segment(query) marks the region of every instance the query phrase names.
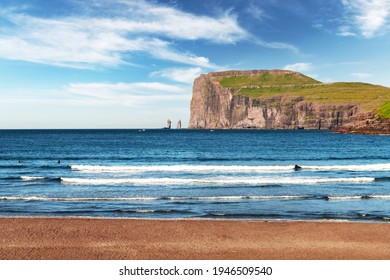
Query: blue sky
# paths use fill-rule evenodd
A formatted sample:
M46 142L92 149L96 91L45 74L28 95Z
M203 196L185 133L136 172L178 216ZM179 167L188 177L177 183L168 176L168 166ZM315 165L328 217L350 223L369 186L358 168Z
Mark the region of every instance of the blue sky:
M184 127L188 125L193 79L203 73L233 69L287 69L301 72L324 82L349 81L359 81L390 86L390 24L390 0L181 0L17 0L1 0L0 8L0 129L17 128L162 128L169 117L174 122L181 119Z

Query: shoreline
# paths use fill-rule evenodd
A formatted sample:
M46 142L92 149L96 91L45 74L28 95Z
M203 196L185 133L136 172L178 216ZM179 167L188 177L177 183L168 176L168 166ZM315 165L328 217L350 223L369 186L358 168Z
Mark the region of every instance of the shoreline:
M348 224L352 223L361 224L390 224L390 220L361 220L325 219L313 219L309 220L299 219L293 220L295 219L259 219L225 218L149 218L127 217L119 217L111 216L113 217L97 216L0 216L0 220L5 219L74 219L109 220L124 220L147 221L213 221L252 222L256 222L293 223L300 223L298 222L307 223L344 223Z
M218 260L229 259L252 260L256 259L273 260L339 260L354 259L367 260L390 259L390 224L378 223L331 221L273 221L243 220L196 220L188 219L166 220L127 219L119 218L110 219L85 217L81 218L57 217L8 217L0 219L0 259L5 260L66 260L205 260Z
M345 134L358 135L381 135L386 136L390 135L390 131L386 130L370 129L366 128L356 129L342 127L338 128L330 129L304 128L290 128L286 129L278 128L273 129L271 128L242 128L238 127L232 128L212 128L200 127L192 128L186 127L178 129L174 128L170 129L167 129L155 127L148 128L142 127L144 128L17 128L13 129L9 128L0 128L0 131L83 131L81 130L90 131L138 131L142 130L149 131L209 131L207 130L220 131L321 131L325 132Z

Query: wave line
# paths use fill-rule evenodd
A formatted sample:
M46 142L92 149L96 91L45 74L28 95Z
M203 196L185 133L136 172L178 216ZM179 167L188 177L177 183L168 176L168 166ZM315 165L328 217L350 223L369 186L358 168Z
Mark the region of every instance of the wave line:
M204 172L208 173L215 172L290 172L294 171L294 165L265 165L261 166L249 165L152 165L130 166L112 166L90 165L71 165L69 166L73 171L90 172L130 172L132 173L149 172ZM390 170L390 163L382 163L380 164L345 165L326 165L322 166L320 165L316 166L304 165L300 166L302 171L378 171L386 171Z
M166 200L170 200L174 201L181 200L203 200L207 201L224 200L287 200L308 199L312 199L316 197L312 196L294 196L282 195L280 196L221 196L187 197L128 197L119 197L107 198L92 197L78 198L56 197L48 197L26 196L27 197L19 196L6 196L0 197L0 200L4 200L15 201L19 200L36 201L53 201L76 202L101 201L145 201Z
M292 177L284 178L246 178L226 177L222 179L214 178L203 179L177 178L125 178L111 179L105 178L101 179L79 178L67 178L61 177L61 182L67 184L97 185L108 185L112 184L117 185L127 184L134 185L178 185L201 184L214 184L218 185L235 184L240 185L245 184L249 185L270 184L308 184L331 183L355 183L374 182L376 178L368 177L340 178L314 178L300 177L296 178Z

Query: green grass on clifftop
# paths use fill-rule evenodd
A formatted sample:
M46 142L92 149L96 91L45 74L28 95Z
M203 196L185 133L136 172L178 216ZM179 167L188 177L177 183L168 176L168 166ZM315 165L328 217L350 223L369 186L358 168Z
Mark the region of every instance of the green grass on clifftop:
M388 102L382 105L382 106L377 109L379 110L377 110L380 117L385 119L389 119L390 117L390 102Z
M296 86L288 88L242 88L236 93L255 98L269 98L275 96L281 96L292 99L299 97L304 97L304 99L317 102L323 104L353 104L360 105L367 110L371 110L380 108L381 115L386 118L390 117L390 88L374 85L362 83L334 83L330 84L325 84L321 86L304 87L300 86Z
M260 97L271 96L281 92L283 95L300 96L305 96L311 99L328 100L332 102L339 100L363 100L381 97L386 98L390 98L390 88L374 85L362 83L340 83L325 84L321 85L307 86L298 85L286 88L274 87L246 88L242 88L236 93L252 97Z
M273 99L274 97L283 98L283 102L287 102L295 100L303 100L316 103L320 105L339 105L343 104L356 106L364 112L374 111L382 118L390 119L390 88L364 83L342 82L328 84L324 84L311 78L296 72L266 71L257 75L228 76L219 79L220 85L226 88L232 88L232 94L238 94L259 99Z
M270 72L265 72L259 75L234 76L226 77L222 78L220 82L221 86L226 87L231 87L254 86L271 86L290 85L313 84L320 83L320 82L311 78L306 76L299 73L291 73L277 74Z

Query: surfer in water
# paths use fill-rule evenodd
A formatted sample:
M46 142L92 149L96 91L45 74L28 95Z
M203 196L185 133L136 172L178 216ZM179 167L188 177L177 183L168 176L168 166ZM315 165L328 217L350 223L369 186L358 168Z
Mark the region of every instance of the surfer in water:
M294 171L299 171L303 168L301 166L297 165L294 166Z

